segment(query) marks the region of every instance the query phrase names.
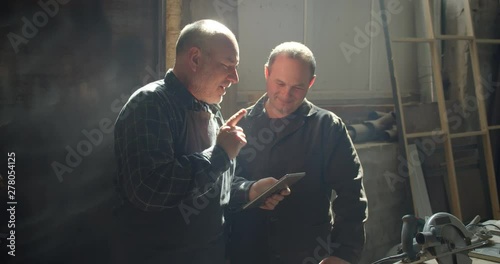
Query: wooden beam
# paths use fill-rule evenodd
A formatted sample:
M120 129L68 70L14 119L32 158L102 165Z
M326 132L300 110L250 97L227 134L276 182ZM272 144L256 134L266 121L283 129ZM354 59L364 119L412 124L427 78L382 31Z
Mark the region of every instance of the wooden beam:
M431 44L431 56L432 66L436 89L436 93L440 119L441 129L445 135L444 147L447 166L449 190L450 191L449 195L450 201L451 213L461 220L462 218L462 212L460 204L460 197L458 191L458 185L454 163L453 152L451 141L449 137L449 131L443 84L441 73L441 55L438 49L438 41L435 37L434 30L432 24L431 11L429 1L425 0L423 5L424 7L424 13L426 25L430 38L434 39Z
M435 39L442 40L473 40L474 38L473 36L469 36L453 35L440 35L435 37L437 38Z
M476 39L476 42L482 44L500 44L500 39Z
M178 37L180 32L181 20L181 12L182 0L166 0L166 50L165 55L166 67L167 69L172 68L175 62L175 48Z
M437 130L435 131L427 132L423 132L411 133L407 134L407 138L417 138L426 137L430 137L438 135L444 135L445 133L441 130Z
M409 155L407 159L408 161L408 167L413 173L410 177L414 178L413 182L414 182L416 193L413 197L417 198L415 202L416 213L415 215L421 218L429 217L433 214L430 202L425 180L421 166L421 162L419 157L418 150L415 144L409 144L408 149Z
M490 198L492 206L492 212L495 219L500 219L500 207L498 199L498 193L492 153L490 137L489 133L485 133L481 135L484 153L484 158L486 169L489 188ZM486 118L486 112L485 99L482 95L484 94L484 90L482 86L479 62L477 44L477 43L474 39L471 43L470 50L471 62L473 75L475 88L476 99L478 110L480 126L481 130L486 131L488 130L488 122ZM467 24L471 31L471 34L474 35L472 24L472 17L469 0L465 0L466 2L464 9L467 21Z
M411 43L429 43L433 41L433 39L427 38L392 38L391 41L394 42Z
M461 138L475 136L481 136L485 134L487 132L483 131L468 131L470 132L454 133L450 134L450 138Z

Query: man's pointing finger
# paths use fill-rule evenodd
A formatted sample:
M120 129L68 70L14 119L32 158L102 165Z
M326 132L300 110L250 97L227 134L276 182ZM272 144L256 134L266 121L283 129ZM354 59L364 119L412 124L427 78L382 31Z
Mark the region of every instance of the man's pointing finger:
M247 109L240 109L239 111L232 116L227 120L225 125L232 127L235 127L240 120L244 117L247 111L245 110Z

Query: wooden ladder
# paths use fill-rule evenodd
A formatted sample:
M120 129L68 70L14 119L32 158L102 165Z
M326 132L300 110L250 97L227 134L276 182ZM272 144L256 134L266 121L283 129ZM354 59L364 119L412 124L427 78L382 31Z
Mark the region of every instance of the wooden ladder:
M487 121L485 104L483 96L474 96L477 104L477 112L479 120L479 129L460 133L450 133L441 70L441 54L439 49L440 41L447 40L468 41L470 51L470 61L475 89L475 95L483 95L483 89L480 72L477 43L500 44L500 39L479 39L475 37L469 0L464 0L464 13L466 21L466 35L442 35L434 30L431 9L430 0L418 0L423 2L425 34L422 38L416 37L395 38L390 35L386 22L384 26L386 37L390 38L387 50L395 103L398 119L401 139L408 162L408 171L414 206L416 215L423 217L429 215L430 205L425 203L419 193L423 184L416 179L423 179L421 172L411 161L412 154L417 149L410 145L409 140L426 137L433 137L438 136L442 138L446 163L449 191L448 196L450 212L460 219L464 221L460 200L465 196L459 194L458 183L455 168L455 163L452 143L452 139L468 137L480 137L479 142L482 146L484 160L489 188L489 196L492 208L492 214L495 219L500 219L500 213L497 189L490 138L489 130L500 129L500 126L489 126ZM394 58L392 52L394 43L415 43L429 46L439 116L440 129L415 133L407 133L401 89L393 63ZM381 9L385 10L384 0L379 1ZM387 21L382 11L383 20Z

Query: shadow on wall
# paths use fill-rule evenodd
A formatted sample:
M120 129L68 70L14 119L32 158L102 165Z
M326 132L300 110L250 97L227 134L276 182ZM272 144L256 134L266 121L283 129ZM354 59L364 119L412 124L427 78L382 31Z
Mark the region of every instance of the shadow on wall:
M1 201L1 219L10 219L9 226L2 220L0 227L0 255L9 257L11 263L106 263L108 256L107 230L114 193L112 182L115 170L112 142L113 125L118 112L131 93L145 82L151 82L158 77L156 68L157 62L155 37L152 33L157 23L154 6L158 4L151 0L135 4L130 0L99 1L95 0L60 0L18 1L8 0L1 3L0 26L1 41L0 48L0 104L1 171L0 197ZM8 160L7 153L14 153L15 159ZM138 7L122 9L133 5ZM5 215L14 210L15 214ZM9 161L11 166L6 170Z

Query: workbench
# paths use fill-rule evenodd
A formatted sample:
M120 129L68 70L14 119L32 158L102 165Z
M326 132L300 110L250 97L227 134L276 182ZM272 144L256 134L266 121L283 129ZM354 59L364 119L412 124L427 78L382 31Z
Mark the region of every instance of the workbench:
M473 263L482 263L480 264L489 263L499 263L500 261L500 235L499 230L495 230L498 232L493 233L493 237L490 240L492 244L484 247L479 248L475 251L471 251L469 254L473 260ZM484 248L489 248L490 252L494 252L495 256L493 256L499 260L495 261L494 261L490 259L486 260L482 257L477 256L480 252L480 250L484 250Z

